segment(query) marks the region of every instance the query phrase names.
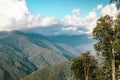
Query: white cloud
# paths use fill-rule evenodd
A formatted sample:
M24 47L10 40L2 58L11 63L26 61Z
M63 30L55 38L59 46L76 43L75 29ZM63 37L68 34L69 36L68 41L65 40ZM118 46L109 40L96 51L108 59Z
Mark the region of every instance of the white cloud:
M101 5L100 3L97 7L98 10L101 10L103 7L102 3Z
M40 25L44 27L49 26L55 25L58 24L63 24L61 23L63 22L58 19L54 17L46 17L42 19L40 23Z
M115 5L116 4L112 4L104 6L100 4L101 5L99 5L85 16L83 17L81 17L80 12L81 12L80 9L79 9L76 8L72 10L73 14L74 15L66 15L64 20L63 21L54 17L46 17L42 18L40 14L34 15L31 13L27 7L26 2L26 0L0 0L0 30L14 30L29 29L34 30L31 28L36 28L37 31L42 33L45 34L78 34L91 33L93 29L96 25L96 20L98 19L97 15L97 11L100 10L101 15L103 16L107 14L114 17L117 13L117 9Z
M115 18L118 13L118 12L117 8L115 4L109 4L103 7L99 7L103 5L99 5L98 7L100 8L98 8L101 12L102 17L103 16L107 15L111 15L110 16Z
M82 32L83 33L91 33L96 25L96 23L97 19L101 16L100 15L102 16L109 15L114 18L115 18L118 13L117 9L115 4L109 4L105 6L104 6L101 4L99 5L90 12L85 17L81 17L79 13L79 17L77 13L78 12L80 11L77 11L81 9L75 9L74 8L73 13L76 13L76 16L75 14L73 15L67 15L65 16L65 20L67 24L72 25L72 28L71 25L69 29L68 26L63 28L63 30L67 31L65 30L71 30L76 31L76 33ZM99 15L98 13L99 10Z
M41 14L34 15L31 13L27 7L26 2L26 0L0 0L0 31L5 30L14 30L29 29L39 27L46 27L59 24L62 24L62 21L54 17L47 17L43 18L39 15Z
M17 1L19 0L0 0L0 30L9 29L14 28L15 29L19 28L17 27L23 25L21 24L25 25L24 19L25 21L26 18L26 14L30 14L30 11L29 13L27 6L26 8L26 4L25 0ZM19 23L19 24L16 23L20 22Z
M84 19L84 25L90 34L92 32L94 27L96 26L96 22L98 18L97 16L97 12L94 10L90 12L89 13Z
M92 11L88 13L90 14L86 15L88 16L82 17L75 15L66 15L65 18L66 24L73 25L73 27L70 27L71 30L76 30L76 32L82 32L79 30L75 28L83 28L81 30L85 29L86 31L90 33L91 31L92 33L93 27L95 27L96 26L97 14L95 10ZM63 30L69 30L68 26L66 29ZM84 33L86 33L85 31ZM74 29L72 29L72 28L73 28Z
M83 20L82 18L75 15L66 15L65 18L66 24L78 26L81 25L81 27L83 23L82 19Z

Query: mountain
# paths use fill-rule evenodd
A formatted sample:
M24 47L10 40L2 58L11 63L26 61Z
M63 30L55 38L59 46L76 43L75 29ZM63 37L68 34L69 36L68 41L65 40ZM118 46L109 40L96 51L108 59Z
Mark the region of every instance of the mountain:
M86 34L82 34L80 35L58 35L46 36L48 39L58 43L65 44L69 45L67 46L72 46L73 47L79 51L79 53L82 52L90 50L93 52L94 52L93 46L95 42L96 43L95 39L94 41L93 38L92 39L91 35Z
M82 35L60 35L46 36L46 37L51 40L55 42L67 44L75 47L80 45L83 44L88 44L94 42L94 41L91 37L90 39L90 35L84 34L80 34Z
M71 72L70 67L71 66L70 62L65 62L63 63L58 64L48 67L41 69L43 70L38 70L36 71L24 78L21 80L70 80L71 76Z
M39 79L47 80L51 80L52 77L52 80L66 80L65 77L69 78L70 74L69 73L70 64L65 62L67 61L72 58L73 58L78 54L83 51L91 49L93 44L95 43L95 41L87 35L75 35L71 36L65 35L44 36L39 34L32 33L28 33L17 31L12 31L6 32L8 31L2 31L4 32L0 32L0 80L19 80L22 78L26 77L25 79L27 79L27 77L26 76L30 74L30 75L34 75L34 79L32 78L30 79L36 80L37 78L42 77ZM48 77L45 76L49 75L48 76ZM66 63L61 63L64 62ZM54 65L56 66L51 66ZM53 73L55 74L50 74ZM34 72L35 70L36 72ZM35 75L33 74L35 73Z
M23 77L27 75L36 70L37 70L37 67L32 63L28 60L27 56L24 55L22 51L18 48L17 48L15 44L18 42L14 40L16 39L12 37L14 36L15 37L15 34L11 33L4 32L0 32L0 80L18 80ZM20 37L18 38L19 40L20 38ZM17 40L17 36L16 38Z
M25 33L17 31L11 31L9 32L0 32L0 80L18 80L24 77L29 74L38 69L42 69L44 67L52 65L58 63L62 62L67 61L71 58L75 57L74 53L76 53L75 50L70 47L71 50L69 50L69 46L65 46L67 45L57 43L48 39L42 35L40 35L32 33Z

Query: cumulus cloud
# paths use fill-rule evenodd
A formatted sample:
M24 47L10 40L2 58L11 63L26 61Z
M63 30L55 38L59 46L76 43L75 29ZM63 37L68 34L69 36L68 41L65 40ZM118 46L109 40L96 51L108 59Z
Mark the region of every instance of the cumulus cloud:
M61 21L58 19L54 17L44 17L46 18L42 18L40 24L40 25L44 27L48 26L57 25L55 24L59 25L57 24L63 24L62 21Z
M16 29L18 28L18 26L26 25L26 22L23 21L28 17L25 15L30 14L27 7L26 8L26 4L25 0L17 1L19 0L0 0L0 30L9 29L13 28Z
M98 10L102 11L101 12L101 14L102 16L109 15L114 18L115 18L118 13L118 12L117 8L115 4L109 4L103 7L103 5L98 5Z
M104 5L100 4L98 6L97 4L97 9L100 10L104 7L102 6Z
M101 15L103 16L107 14L114 17L117 13L117 9L115 5L116 4L111 4L104 6L101 4L99 5L87 14L87 15L83 17L82 18L80 14L81 10L77 8L76 8L72 10L73 14L71 15L69 15L69 14L65 16L64 20L57 19L56 17L42 17L40 14L34 15L30 12L27 6L26 0L0 0L0 31L7 30L26 30L34 32L37 32L43 34L50 35L67 34L82 34L91 33L93 29L96 25L96 22L98 18L97 11L99 10Z
M75 15L66 15L65 18L66 23L72 25L72 27L68 28L68 27L65 29L65 28L62 30L70 30L70 29L76 31L77 32L81 32L81 30L83 30L87 31L88 34L89 33L92 31L93 27L95 27L96 26L97 14L95 10L92 11L88 13L90 14L86 15L88 16L82 17ZM87 33L85 31L84 33Z
M61 22L57 19L53 17L45 18L41 18L40 14L36 15L33 15L29 10L27 7L26 2L25 0L0 0L0 30L18 30L22 29L33 28L39 26L45 26L52 25L60 23Z
M61 30L65 31L69 31L73 32L73 31L79 34L83 33L83 34L87 33L91 33L96 25L96 23L97 19L101 16L100 15L102 16L109 15L114 18L115 18L118 13L118 12L117 8L115 4L109 4L105 6L102 5L102 4L98 4L100 5L96 6L96 8L95 8L84 17L81 17L80 14L80 9L75 9L71 12L75 13L72 15L66 15L65 18L66 23L70 25L69 27L67 26L68 27L63 27L63 29ZM98 10L100 12L98 15Z

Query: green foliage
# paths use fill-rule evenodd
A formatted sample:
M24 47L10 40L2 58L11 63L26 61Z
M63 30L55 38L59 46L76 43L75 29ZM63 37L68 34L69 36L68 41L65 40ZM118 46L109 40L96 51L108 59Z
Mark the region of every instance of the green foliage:
M105 77L106 79L103 68L101 67L97 68L94 72L97 76L96 75L96 80L106 80Z
M101 68L101 66L97 68L94 72L96 75L96 79L94 80L111 80L112 79L110 74L111 70L110 72L109 69L107 69L102 66Z
M96 75L96 80L111 80L112 78L112 74L111 76L112 72L111 69L111 65L110 61L105 61L104 63L99 66L98 67L94 72Z
M114 61L115 60L116 60L120 59L119 54L120 56L120 13L115 20L111 18L111 17L107 15L98 19L97 24L98 25L94 28L93 33L94 40L95 39L99 41L95 44L95 48L97 52L97 54L102 55L105 59L103 66L103 70L105 70L106 74L110 74L109 75L105 75L106 80L113 78L113 80L115 79L114 76L117 75L113 72L117 70L115 69L117 66ZM111 75L114 74L114 75L112 78Z
M73 59L73 63L72 64L71 69L74 73L74 77L77 79L78 78L82 79L80 80L84 79L84 75L82 74L84 74L82 61L80 57L76 57L78 58Z
M112 47L113 48L116 56L120 54L119 51L120 53L120 14L118 15L116 20L113 20L110 16L106 15L107 16L101 17L99 20L98 18L97 25L94 29L93 31L93 35L94 39L98 40L97 44L95 44L95 48L98 54L102 54L102 56L103 56L107 59L109 59L113 57L111 51ZM111 42L112 40L112 44Z
M97 61L93 58L95 57L91 55L90 52L84 52L86 53L82 53L79 57L73 59L72 62L71 70L73 71L73 75L76 79L85 80L86 79L87 80L86 77L87 75L88 79L93 80L94 80L96 76L95 77L94 70L95 70L97 66Z
M113 58L111 57L112 55L108 53L112 53L111 52L112 45L110 41L113 40L114 40L114 35L113 37L114 33L113 35L113 30L112 26L113 22L112 18L110 16L106 15L107 16L101 17L99 20L98 18L97 25L94 29L93 31L93 35L94 39L98 40L97 44L95 44L95 48L99 55L100 54L102 53L102 57L103 56L107 58Z
M120 46L120 39L119 41L120 35L120 29L118 28L120 28L118 24L119 24L118 20L117 18L114 22L111 17L107 15L107 16L102 17L99 19L98 20L97 26L96 27L93 31L93 35L94 39L97 39L98 41L98 42L95 46L96 51L100 52L98 53L102 52L102 55L107 58L112 58L112 55L109 53L111 53L111 49L114 48L115 52L115 54L118 54ZM111 42L112 40L112 44Z

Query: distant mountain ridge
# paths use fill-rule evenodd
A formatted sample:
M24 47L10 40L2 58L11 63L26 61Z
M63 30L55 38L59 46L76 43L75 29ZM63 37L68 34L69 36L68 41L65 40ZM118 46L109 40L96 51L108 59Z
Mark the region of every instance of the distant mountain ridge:
M47 38L57 43L66 44L69 46L71 46L75 48L77 50L78 50L79 53L75 55L79 55L81 52L88 51L90 50L93 54L95 51L93 46L96 42L96 40L93 40L92 35L88 34L82 34L80 35L56 35L46 36Z
M18 80L24 77L34 71L38 69L58 63L66 61L71 58L76 56L73 54L75 53L74 50L69 50L69 48L65 48L64 45L59 44L47 39L47 38L42 35L40 35L32 33L25 33L17 31L13 31L9 32L0 32L0 80Z
M59 64L44 68L40 70L38 70L29 75L22 79L23 80L73 80L74 78L72 76L71 69L70 71L71 64L70 60L69 62L66 62ZM93 46L93 44L97 41L95 41L91 38L89 37L91 36L84 34L86 35L75 35L71 36L67 35L62 35L46 36L46 37L52 41L53 41L60 44L60 43L63 44L67 44L69 47L69 45L75 48L78 48L78 50L82 51L91 49Z
M91 37L90 39L91 35L86 34L82 34L80 35L58 35L46 36L47 38L55 42L66 44L70 45L74 47L78 46L82 44L89 44L94 42L94 41Z
M92 46L95 41L87 35L75 35L71 36L65 35L49 36L45 36L40 34L30 33L26 33L18 31L12 31L6 32L8 31L2 31L4 32L0 32L0 80L18 80L25 77L33 72L34 74L34 71L43 69L42 72L46 69L49 71L55 71L56 75L57 76L53 79L57 80L58 78L58 77L62 76L63 79L65 77L61 75L64 74L64 69L63 72L59 71L63 68L64 68L69 71L69 70L65 68L69 67L70 69L70 66L67 66L65 62L65 64L61 64L57 66L56 64L57 64L68 61L70 59L75 57L77 53L78 56L82 51L87 50ZM56 66L52 68L52 67L50 68L48 67L54 65L56 65ZM65 72L66 77L68 73L66 73L68 71L65 71ZM48 76L53 77L53 75L50 75ZM41 77L43 76L40 73ZM59 70L58 72L56 71ZM68 67L65 67L66 66ZM45 68L46 67L48 68Z

